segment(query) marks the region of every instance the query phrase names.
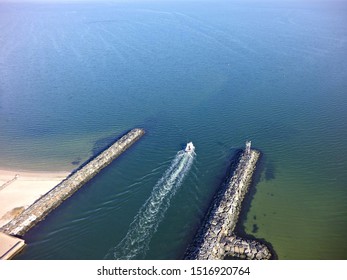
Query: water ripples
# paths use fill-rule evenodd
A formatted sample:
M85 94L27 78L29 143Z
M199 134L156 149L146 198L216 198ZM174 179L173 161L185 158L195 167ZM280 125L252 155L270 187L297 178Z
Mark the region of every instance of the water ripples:
M125 237L116 247L112 248L105 258L109 258L113 256L116 259L126 259L143 258L148 250L149 243L159 224L164 217L166 212L170 205L170 200L182 183L183 179L189 171L193 163L194 155L185 153L184 151L179 151L169 167L169 168L155 186L150 197L141 208L131 224L128 232Z

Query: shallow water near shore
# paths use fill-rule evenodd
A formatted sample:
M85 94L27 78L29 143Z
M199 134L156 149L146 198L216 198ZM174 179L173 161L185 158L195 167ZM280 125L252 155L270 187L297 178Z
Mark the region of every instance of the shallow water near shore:
M144 259L181 259L196 231L215 192L224 178L231 159L247 140L252 140L253 146L262 152L259 179L241 224L246 233L270 242L280 259L347 259L345 236L347 226L346 187L347 153L344 146L347 135L347 18L347 7L344 3L292 2L243 2L223 1L210 3L196 1L184 3L170 2L43 4L0 4L0 109L0 166L6 169L41 170L73 170L132 127L143 127L147 133L142 139L24 236L28 246L16 259L101 259L126 236L130 225L177 154L191 140L196 148L196 157L189 172L172 198L164 217L151 237Z

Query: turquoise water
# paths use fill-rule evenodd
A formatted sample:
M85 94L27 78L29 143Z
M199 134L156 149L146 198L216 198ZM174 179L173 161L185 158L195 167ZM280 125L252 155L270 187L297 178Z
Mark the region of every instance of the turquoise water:
M39 170L72 170L130 128L143 127L148 133L136 145L108 167L25 236L28 246L18 259L102 259L125 238L134 219L150 197L155 186L186 142L193 141L197 154L191 167L172 197L160 223L150 237L148 249L140 258L153 259L177 259L182 257L227 170L231 158L248 138L263 153L258 179L240 227L247 233L270 242L280 259L346 259L347 200L347 153L344 146L347 135L347 5L342 2L304 2L238 1L144 2L127 3L23 4L0 4L0 167Z

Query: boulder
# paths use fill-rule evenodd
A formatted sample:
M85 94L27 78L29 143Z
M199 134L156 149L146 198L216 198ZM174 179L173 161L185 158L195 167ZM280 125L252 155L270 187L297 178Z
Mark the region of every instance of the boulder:
M261 252L258 252L255 256L256 259L259 260L263 259L263 256Z
M234 252L237 254L241 253L240 252L240 250L238 246L234 246L233 249L234 247Z
M221 257L219 258L223 258L225 254L225 250L223 248L219 248L218 253L218 255Z

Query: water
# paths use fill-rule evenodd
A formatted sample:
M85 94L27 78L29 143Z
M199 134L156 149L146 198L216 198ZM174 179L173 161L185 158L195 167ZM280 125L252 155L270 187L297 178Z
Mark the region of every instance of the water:
M128 232L123 240L115 247L111 251L106 257L108 258L123 259L135 259L144 258L148 250L149 244L153 235L156 231L166 212L170 205L170 200L182 183L184 178L192 166L194 155L193 153L189 154L181 150L177 154L173 160L169 168L155 186L149 198L141 208L130 225Z
M244 214L241 225L246 233L262 238L271 243L280 259L347 259L345 236L347 225L346 188L347 153L344 146L347 135L347 54L346 4L342 2L288 1L240 2L234 1L150 2L141 1L132 3L0 4L0 167L40 170L71 170L130 128L143 127L147 132L145 137L52 213L25 236L28 246L18 259L102 259L127 236L130 225L139 221L146 203L158 181L170 165L174 154L192 140L198 155L179 189L172 197L160 223L151 225L146 242L146 259L180 259L194 235L215 191L223 180L231 159L249 138L263 154L253 195Z

